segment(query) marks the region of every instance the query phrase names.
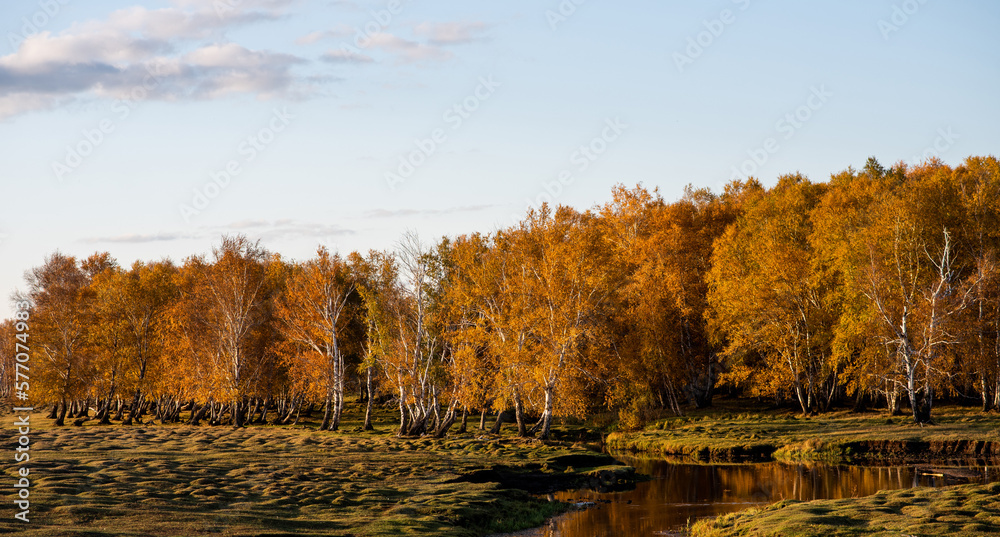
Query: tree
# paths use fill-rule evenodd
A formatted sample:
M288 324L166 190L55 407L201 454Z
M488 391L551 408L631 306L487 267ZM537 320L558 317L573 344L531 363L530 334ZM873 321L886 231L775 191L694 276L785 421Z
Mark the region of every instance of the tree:
M994 157L970 157L954 171L954 179L960 191L962 210L965 222L955 230L959 235L958 240L968 245L969 254L974 261L975 278L979 281L971 309L972 318L968 324L970 329L965 336L964 352L971 359L966 361L968 372L978 384L983 411L1000 407L1000 273L997 266L1000 247L1000 162Z
M208 357L212 360L212 371L222 398L231 402L231 418L233 426L242 426L247 409L246 398L253 393L263 374L267 373L267 346L261 336L265 335L266 325L270 320L269 302L273 288L268 277L268 252L257 242L252 242L243 236L224 236L221 245L213 250L213 264L205 267L200 285L197 290L203 325L207 329L210 342Z
M867 360L870 373L906 393L915 423L929 422L935 388L945 381L946 358L961 341L962 318L980 284L980 277L971 271L968 257L955 242L950 229L962 228L959 191L949 169L936 160L910 170L901 165L887 170L871 157L860 174L850 170L833 179L830 191L817 214L818 230L816 241L821 247L823 262L841 283L840 301L844 311L838 324L837 347L860 349L859 356ZM892 367L878 359L885 354Z
M533 398L541 385L531 376L531 363L538 344L534 334L538 319L530 314L531 298L527 293L524 281L529 276L531 267L522 248L528 241L525 230L516 228L497 231L491 238L475 235L458 239L454 245L455 275L448 283L449 301L455 311L457 329L455 333L456 345L460 353L456 360L457 369L464 379L459 385L467 405L484 408L491 405L498 413L496 431L502 425L504 412L512 406L519 436L528 436L529 432L525 421L526 401Z
M294 351L296 355L291 362L292 377L303 382L306 393L320 396L324 403L324 417L320 429L334 431L338 429L344 404L344 390L346 373L342 336L353 312L348 311L349 301L355 291L355 284L347 263L336 254L331 255L325 247L319 247L316 258L293 268L287 282L287 289L278 304L277 315L281 320L280 329L287 340L295 345Z
M85 330L89 322L91 294L88 288L89 280L88 276L73 257L56 252L47 258L44 264L25 273L28 291L17 299L30 301L31 336L33 340L33 364L37 364L33 374L34 390L42 399L62 405L57 415L54 406L51 416L56 418L56 425L63 425L69 402L84 396L90 386L92 373L92 363L85 344Z
M433 368L442 343L430 330L432 272L430 252L426 249L415 234L407 234L403 238L395 255L376 252L371 253L367 262L367 278L361 290L365 305L368 342L366 350L367 360L374 359L388 382L393 385L399 406L400 424L398 435L418 435L425 432L436 403L436 387L433 383Z
M433 289L438 283L433 277L433 260L431 252L423 244L415 233L407 233L399 243L396 253L400 279L394 286L383 289L387 305L391 308L394 325L393 349L382 356L383 361L382 368L388 377L395 382L399 394L401 417L400 435L420 435L427 429L427 424L437 404L437 387L434 382L434 367L444 349L442 340L431 329L431 318L429 314L432 307Z
M369 430L373 428L371 422L373 402L376 391L375 377L381 372L391 381L390 373L384 369L383 365L389 363L389 356L396 352L397 325L394 321L393 316L399 296L398 279L398 268L393 255L383 252L371 251L366 258L354 253L351 258L358 284L357 291L361 295L364 314L365 340L362 362L366 376L367 404L364 429ZM404 401L400 400L400 409L401 423L406 419ZM401 424L400 433L404 430Z
M94 292L95 311L99 320L91 333L101 356L102 369L108 376L105 394L99 418L103 421L107 420L111 402L120 386L133 395L126 424L141 418L141 409L146 395L153 391L152 387L164 368L162 363L165 314L177 294L174 278L176 268L168 261L152 263L136 262L127 273L116 266L103 270L95 275L91 284Z
M14 389L16 373L16 356L19 350L15 344L21 342L14 338L18 334L13 318L0 322L0 401L10 401L10 397L14 395ZM29 343L23 342L22 345Z
M628 190L620 186L613 191L613 202L603 207L601 215L608 239L621 266L623 284L616 292L614 310L618 366L607 376L614 379L611 397L627 411L620 418L636 427L644 421L642 415L657 399L661 408L669 407L677 414L681 413L680 405L685 399L698 409L710 405L715 384L722 369L717 350L710 340L705 322L707 286L706 276L710 265L713 242L734 218L737 211L736 197L717 197L708 191L687 188L682 199L668 205L656 192L651 193L640 187Z
M538 211L530 211L522 225L517 249L523 269L517 280L520 291L528 302L525 312L533 326L532 336L537 346L531 358L529 369L533 381L541 387L543 400L540 438L548 439L555 412L560 409L569 413L581 413L585 397L581 387L589 368L586 362L587 351L596 346L603 324L602 307L606 305L614 285L611 275L615 273L609 249L592 213L578 213L567 207L560 207L553 215L546 205Z
M828 351L833 317L824 304L829 285L812 267L811 226L809 215L823 193L823 185L815 185L799 174L779 178L777 185L768 191L760 191L745 201L743 213L716 243L709 279L710 323L726 343L725 354L731 361L730 379L748 382L757 394L778 396L787 385L791 387L803 413L815 412L826 407L833 395L838 373L835 365L830 363Z

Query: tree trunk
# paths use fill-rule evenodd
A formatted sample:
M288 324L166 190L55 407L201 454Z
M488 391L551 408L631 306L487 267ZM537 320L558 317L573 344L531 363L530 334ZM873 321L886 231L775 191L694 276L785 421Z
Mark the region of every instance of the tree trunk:
M115 403L115 415L113 420L122 422L125 410L125 406L122 401L120 397L116 397Z
M269 396L265 401L262 408L261 413L257 421L262 424L267 424L267 415L270 407L273 403L273 399Z
M399 400L400 422L400 427L397 436L403 437L408 432L408 416L405 405L405 389L401 387L399 389Z
M520 394L517 390L514 390L513 396L515 407L515 416L518 432L518 436L523 438L528 436L526 427L524 421L522 400Z
M110 424L110 397L101 402L96 417L99 425L106 425Z
M324 409L324 414L322 422L318 430L322 431L326 431L329 427L331 422L332 408L332 402L330 397L328 393Z
M131 425L134 420L141 424L140 418L141 416L139 412L141 392L139 389L137 389L133 398L132 403L129 408L130 408L128 416L125 422L126 425Z
M54 424L57 426L63 426L65 423L65 419L67 412L67 403L65 399L63 399L59 413Z
M333 405L333 411L329 431L338 431L343 407L343 390L341 389L338 394L335 394Z
M539 418L536 422L528 431L529 436L532 435L536 434L541 428L543 424L544 420L544 418Z
M801 409L804 416L809 414L809 405L806 396L803 392L803 387L796 377L794 384L794 390Z
M488 433L492 434L499 434L505 419L506 409L498 412L496 420L493 426Z
M286 403L286 408L279 414L279 418L276 420L278 424L286 425L291 421L292 417L300 403L297 399L293 397L290 401Z
M540 437L543 440L547 440L550 438L550 434L553 417L554 407L554 388L550 386L547 386L544 391L545 396L544 407L542 417L542 427Z
M230 414L232 426L236 428L243 426L242 419L243 415L242 412L242 408L243 402L238 400L234 400L231 406L231 410Z
M463 405L463 409L461 422L460 427L458 431L459 434L463 434L467 432L467 421L469 412L468 406Z
M334 431L338 430L344 405L344 387L345 381L344 360L337 344L337 337L335 329L333 337L335 369L334 396L333 401L334 405L332 419L329 430Z
M363 430L368 431L374 430L372 422L372 415L374 400L374 393L373 374L372 367L366 367L366 385L367 397L365 417L363 428Z
M443 417L435 430L434 435L435 438L443 438L455 421L456 417L457 401L455 401L449 407L444 417Z

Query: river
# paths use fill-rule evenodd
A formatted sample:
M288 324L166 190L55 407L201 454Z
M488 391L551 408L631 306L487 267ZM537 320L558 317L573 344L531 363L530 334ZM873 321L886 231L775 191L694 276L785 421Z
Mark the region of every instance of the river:
M593 506L558 517L542 528L519 534L534 537L581 537L674 535L695 520L787 499L805 500L850 498L873 494L878 491L923 486L939 486L1000 480L1000 468L978 464L924 464L893 466L764 463L752 464L681 464L669 462L620 458L654 479L640 483L632 491L601 493L583 490L556 493L550 498L575 503L593 502Z

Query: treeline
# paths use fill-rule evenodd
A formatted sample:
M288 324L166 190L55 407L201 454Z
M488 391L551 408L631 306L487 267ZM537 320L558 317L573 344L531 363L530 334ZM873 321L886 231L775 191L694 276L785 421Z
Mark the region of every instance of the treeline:
M971 157L954 169L936 160L914 167L899 164L887 169L871 158L860 171L850 168L819 184L797 174L782 176L771 189L753 179L729 184L721 194L690 188L672 203L641 187L614 189L612 202L582 213L566 207L530 211L520 223L493 233L444 238L430 246L408 233L394 250L339 256L321 247L313 259L291 263L242 236L225 236L210 256L121 266L106 252L79 259L55 253L26 274L27 289L12 298L28 313L0 324L0 396L14 402L15 334L26 328L31 341L31 401L49 403L55 423L91 415L100 422L178 421L183 410L189 423L295 423L305 409L322 408L324 430L337 430L347 395L356 390L367 405L366 428L370 428L372 404L382 400L398 405L400 435L444 434L473 413L499 412L495 429L511 414L520 434L547 438L555 415L582 416L607 408L618 410L624 427L637 426L664 409L680 414L685 406L707 407L719 386L738 394L797 404L804 413L824 412L834 405L880 405L897 414L904 408L919 422L928 422L936 399L979 399L983 409L1000 408L1000 164L995 157Z

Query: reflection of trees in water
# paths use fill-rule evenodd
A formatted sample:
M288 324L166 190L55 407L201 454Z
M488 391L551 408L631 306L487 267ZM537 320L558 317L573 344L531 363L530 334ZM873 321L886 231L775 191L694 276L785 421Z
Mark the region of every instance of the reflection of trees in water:
M924 477L912 467L866 467L813 464L792 465L777 463L730 465L679 465L657 462L636 465L641 472L657 476L653 481L640 483L634 491L601 494L586 492L558 493L556 498L566 501L598 501L598 507L570 515L539 535L550 537L573 537L613 535L650 535L656 532L685 525L687 521L746 508L751 504L769 503L783 499L809 500L822 498L837 499L870 495L880 490L904 488L920 485L944 485L944 480Z
M849 498L870 495L880 490L903 488L919 485L919 476L912 468L890 467L831 466L815 464L788 465L775 463L738 468L734 467L717 467L718 480L725 484L729 497L736 499L747 499L758 502L770 502L786 499L804 500Z

